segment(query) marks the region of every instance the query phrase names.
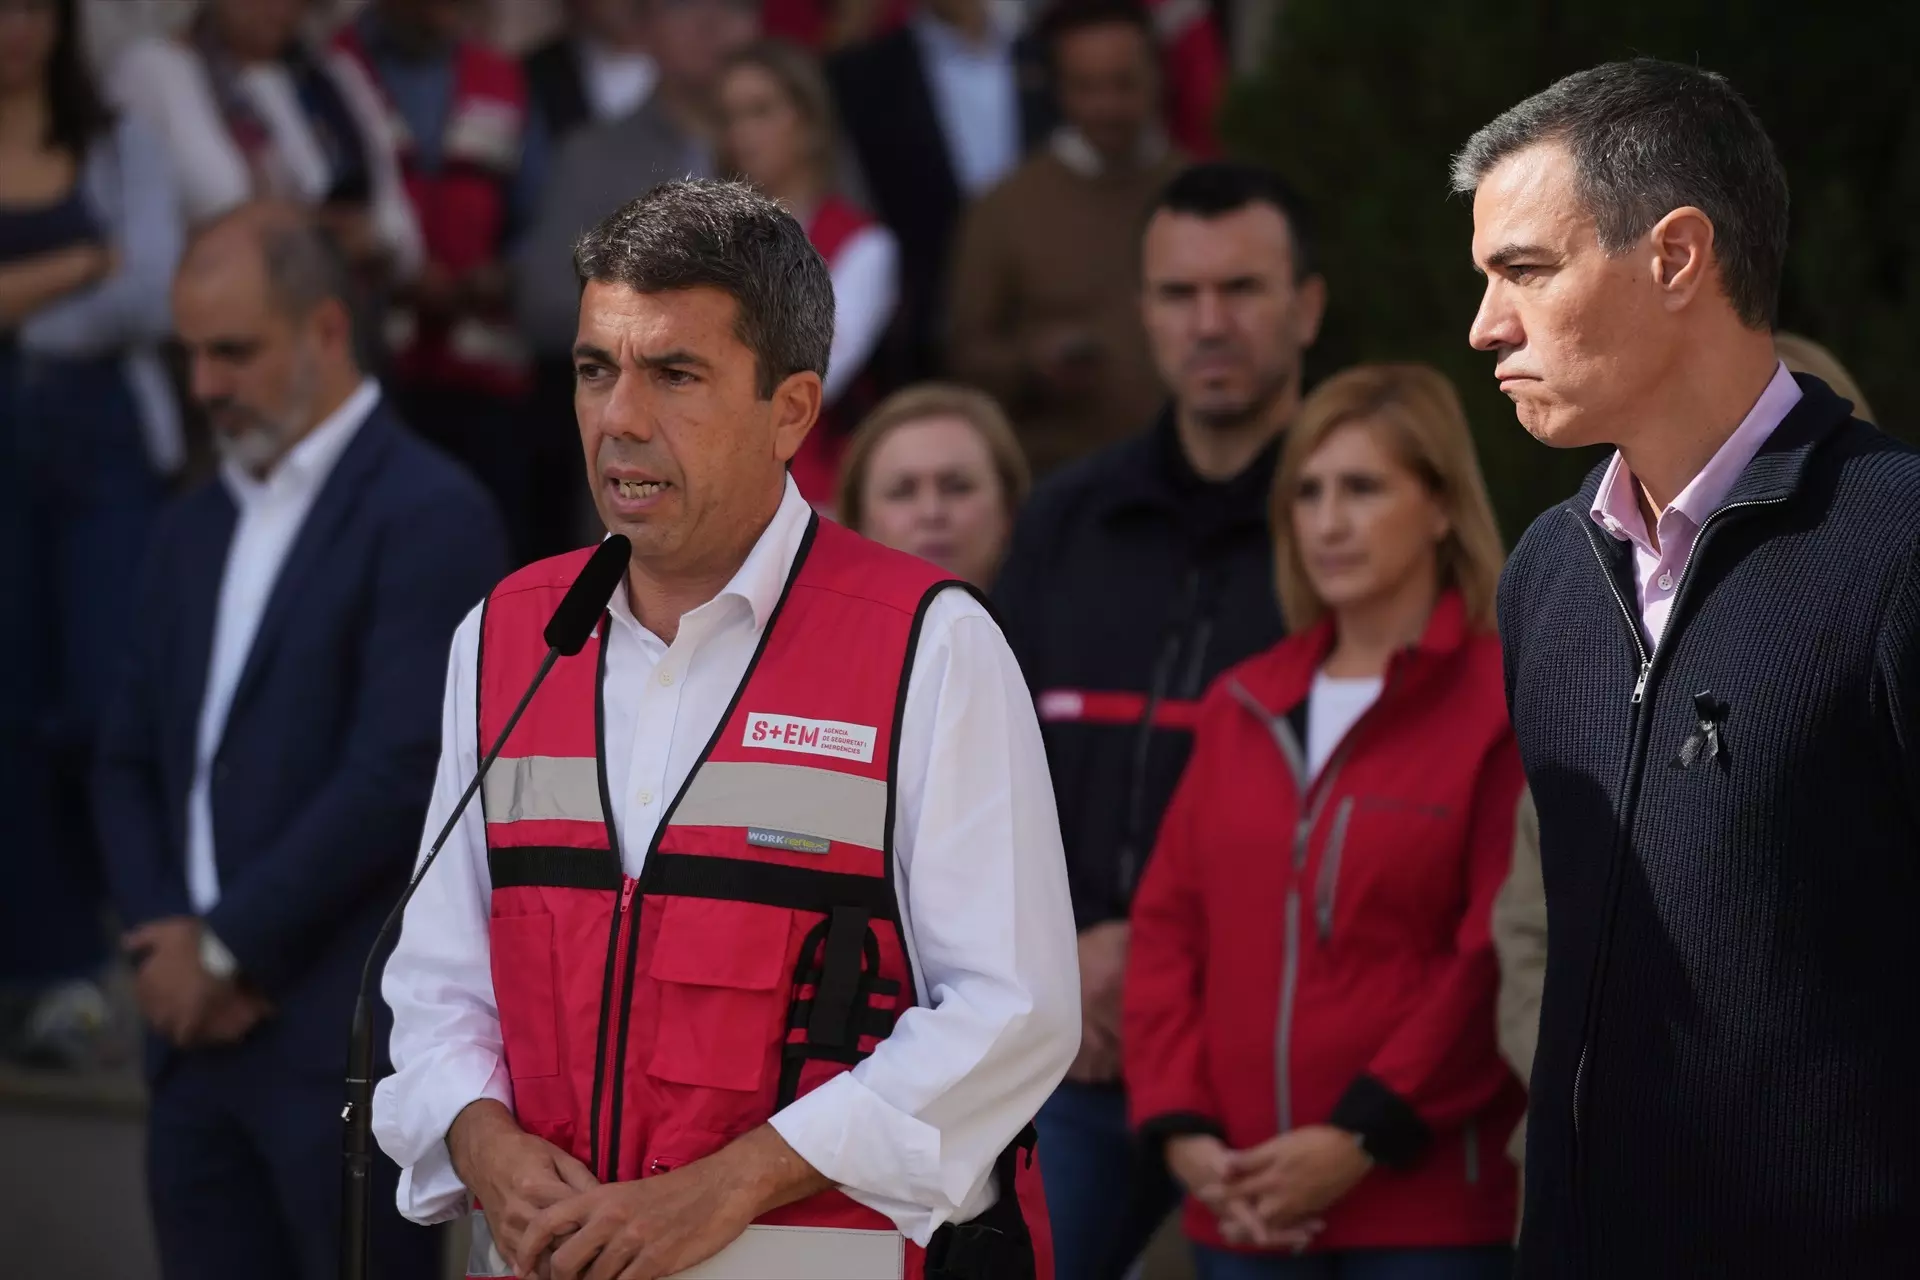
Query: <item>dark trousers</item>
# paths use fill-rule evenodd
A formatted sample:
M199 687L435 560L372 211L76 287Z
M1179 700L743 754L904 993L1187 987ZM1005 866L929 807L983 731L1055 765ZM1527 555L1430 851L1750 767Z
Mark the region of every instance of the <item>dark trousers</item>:
M142 624L125 613L151 524L164 497L164 484L147 462L136 406L117 360L49 360L27 356L11 343L0 343L0 620L0 810L9 816L0 854L0 984L33 989L64 978L90 975L105 960L104 883L86 799L97 719L118 670L126 628Z
M1120 1280L1179 1200L1178 1189L1158 1159L1137 1143L1128 1126L1125 1093L1116 1086L1091 1086L1063 1082L1036 1117L1040 1159L1055 1253L1056 1280Z
M152 1090L147 1167L150 1202L165 1280L335 1280L340 1219L342 1081L330 1075L292 1073L251 1045L175 1053ZM441 1231L406 1223L394 1205L399 1169L382 1154L375 1157L370 1222L371 1280L436 1280Z

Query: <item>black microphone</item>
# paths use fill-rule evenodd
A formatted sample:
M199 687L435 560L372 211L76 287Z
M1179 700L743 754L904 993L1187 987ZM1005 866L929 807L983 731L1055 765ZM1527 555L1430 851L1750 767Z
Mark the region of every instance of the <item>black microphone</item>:
M549 648L531 682L453 809L407 887L383 923L364 965L351 1024L347 1097L344 1109L342 1231L339 1273L341 1280L366 1280L369 1262L368 1219L372 1154L371 1115L374 1070L373 1017L370 984L377 960L402 918L407 905L459 821L528 705L559 657L579 654L629 565L630 541L617 533L601 542L559 604L542 634Z

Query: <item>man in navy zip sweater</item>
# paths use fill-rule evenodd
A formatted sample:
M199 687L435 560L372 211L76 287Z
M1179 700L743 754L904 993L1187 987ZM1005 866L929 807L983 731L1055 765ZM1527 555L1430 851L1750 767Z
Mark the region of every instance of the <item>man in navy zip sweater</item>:
M1488 281L1470 340L1497 355L1496 373L1528 431L1553 446L1617 445L1575 498L1542 514L1517 547L1501 586L1500 615L1512 716L1538 811L1551 940L1533 1079L1520 1273L1527 1277L1703 1276L1783 1277L1920 1275L1920 849L1920 456L1859 421L1823 383L1779 367L1770 341L1788 225L1786 179L1756 116L1723 79L1693 68L1642 60L1602 66L1561 81L1478 132L1455 162L1455 187L1474 196L1474 261Z

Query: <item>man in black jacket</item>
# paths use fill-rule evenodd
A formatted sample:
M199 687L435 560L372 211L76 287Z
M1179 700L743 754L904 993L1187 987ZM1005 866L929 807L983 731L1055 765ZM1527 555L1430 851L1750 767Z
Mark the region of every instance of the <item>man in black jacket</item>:
M1771 331L1785 253L1788 197L1784 174L1755 115L1723 79L1691 67L1641 60L1579 72L1511 110L1474 136L1456 162L1455 187L1474 196L1474 258L1488 282L1472 331L1529 431L1552 446L1617 445L1575 499L1540 516L1514 553L1501 587L1500 616L1512 713L1538 812L1550 939L1532 1091L1521 1271L1525 1277L1920 1275L1920 995L1920 456L1875 431L1817 379L1791 376L1775 359Z
M1084 1045L1069 1077L1038 1118L1060 1280L1106 1280L1124 1273L1173 1202L1174 1192L1159 1164L1130 1140L1119 1072L1119 1002L1131 897L1188 753L1196 702L1214 675L1282 637L1266 516L1279 439L1301 402L1301 355L1316 337L1325 301L1303 205L1275 174L1243 165L1205 164L1183 171L1156 200L1142 243L1143 317L1158 368L1175 399L1146 432L1058 472L1038 488L1023 514L995 594L1007 635L1035 693L1059 810L1080 941Z

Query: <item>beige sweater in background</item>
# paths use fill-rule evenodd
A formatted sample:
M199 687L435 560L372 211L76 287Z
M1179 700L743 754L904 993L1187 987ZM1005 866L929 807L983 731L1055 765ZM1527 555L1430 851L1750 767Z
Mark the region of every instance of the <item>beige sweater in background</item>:
M1173 154L1144 167L1090 176L1074 171L1050 147L1042 149L979 200L964 219L951 279L948 354L951 375L990 391L1008 411L1038 475L1147 427L1164 400L1165 392L1148 353L1138 305L1140 238L1148 206L1184 162ZM1036 336L1058 326L1082 327L1098 345L1091 393L1069 402L1048 394L1029 364Z

